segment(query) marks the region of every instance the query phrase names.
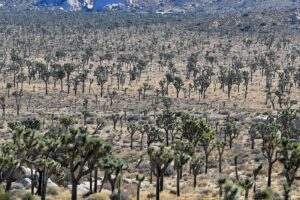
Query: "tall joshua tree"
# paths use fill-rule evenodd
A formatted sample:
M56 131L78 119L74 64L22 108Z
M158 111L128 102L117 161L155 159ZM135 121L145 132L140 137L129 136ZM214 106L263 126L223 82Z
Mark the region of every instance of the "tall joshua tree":
M22 98L23 94L22 90L18 91L15 91L13 94L13 95L15 98L16 108L17 112L17 116L19 116L21 107Z
M103 91L104 85L108 80L108 71L106 67L102 66L98 66L95 71L94 74L96 77L96 79L99 86L100 84L100 95L102 98L103 94Z
M163 129L165 132L166 141L166 145L169 146L169 136L171 132L175 131L176 125L176 114L169 110L164 110L163 113L159 114L157 118L156 123L158 127Z
M180 78L182 77L175 77L173 83L174 86L176 90L176 97L178 98L179 97L179 93L184 85L184 83L182 79Z
M68 89L67 91L69 95L70 89L71 81L70 77L71 79L71 75L75 70L75 65L71 63L65 63L63 66L63 68L66 74L67 82Z
M248 91L249 82L250 78L249 76L249 72L245 71L244 70L242 74L244 82L245 90L244 96L245 100L247 99Z
M183 123L181 127L182 135L183 138L187 139L195 146L199 145L203 148L205 156L205 173L209 172L208 171L208 159L210 154L214 148L214 146L213 142L215 138L215 132L212 128L210 124L202 120L186 115L188 116L182 117L182 121Z
M216 143L217 151L218 151L219 167L219 172L221 175L222 171L222 156L224 152L226 144L226 143L227 142L218 140Z
M193 176L193 187L196 188L197 184L197 176L201 173L201 169L204 165L204 163L202 159L199 155L194 154L190 163L190 169Z
M60 149L64 154L64 158L61 160L62 164L68 167L71 176L72 188L72 200L77 200L77 186L82 177L89 174L94 168L100 159L107 155L111 153L111 147L103 142L102 140L96 138L89 135L86 128L79 127L81 128L71 128L66 132L64 134L61 139L61 144ZM88 162L90 164L87 166Z
M129 124L127 128L128 131L130 135L130 148L133 149L133 138L138 129L138 126L135 124Z
M178 140L180 141L176 141L172 146L172 147L174 154L174 163L176 170L177 178L176 180L177 196L180 196L180 173L182 169L183 165L185 165L191 158L194 153L194 149L192 144L187 140Z
M170 148L162 144L153 144L149 147L148 152L148 154L150 158L150 165L152 166L153 172L156 177L156 200L160 200L160 191L162 191L163 187L163 177L167 168L171 162L172 162L174 157L173 152Z
M277 156L277 149L279 145L280 139L279 141L279 136L278 131L279 133L279 127L278 125L272 117L269 117L268 121L264 124L261 124L258 129L259 133L261 136L262 140L262 144L261 149L264 157L267 159L268 163L268 185L270 188L272 180L271 182L271 180L273 164L277 161L278 157Z
M237 138L239 134L239 130L235 122L228 116L226 119L225 124L225 137L228 136L229 138L229 145L230 149L232 148L233 140ZM226 142L226 139L225 140Z
M41 73L41 77L45 84L45 94L48 95L48 88L49 80L51 76L51 72L47 70L45 70Z
M300 166L300 142L294 142L284 137L281 141L279 153L279 162L283 164L284 170L284 174L286 179L286 183L284 189L284 199L286 200L290 200L291 196L290 195L292 187L292 185L295 179L298 170Z

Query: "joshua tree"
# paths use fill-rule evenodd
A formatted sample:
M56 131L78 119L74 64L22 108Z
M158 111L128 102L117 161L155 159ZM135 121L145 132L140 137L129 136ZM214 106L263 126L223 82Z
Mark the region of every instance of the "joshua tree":
M244 84L245 88L245 92L244 96L245 100L246 100L248 93L249 79L250 79L249 76L249 72L245 71L244 70L242 74L243 76Z
M98 85L100 85L100 95L102 98L103 94L103 91L104 85L108 80L108 73L107 68L102 66L98 66L95 71L94 74L96 77Z
M298 170L300 166L300 142L293 142L286 138L282 138L279 153L279 159L278 159L282 164L284 168L284 174L286 179L286 183L284 189L284 198L285 200L289 200L290 199L291 187L295 179Z
M173 103L172 99L168 97L162 97L161 100L163 104L164 105L166 110L169 110L171 107Z
M163 129L165 131L166 145L169 146L169 134L175 130L176 126L176 117L175 113L172 112L168 110L164 110L163 113L159 114L157 117L156 123L158 127Z
M70 86L71 84L70 79L71 75L75 70L75 65L70 63L67 63L63 65L63 68L66 74L67 80L68 91L67 89L68 95L70 91Z
M149 124L147 123L139 127L140 135L141 133L140 142L140 150L142 150L144 146L143 144L144 142L144 136L145 134L149 134L150 128Z
M153 172L156 177L156 200L160 200L160 191L164 190L163 189L163 177L166 170L169 165L173 160L174 154L173 156L173 151L168 147L162 144L152 144L149 148L148 150L148 154L150 158L150 164L153 170Z
M18 74L16 78L17 78L17 90L18 88L18 84L21 83L21 90L23 90L23 88L24 82L25 82L27 77L26 77L24 73L22 73L22 72Z
M82 94L84 94L85 90L85 83L88 77L89 70L83 70L79 73L78 78L79 80L82 84Z
M18 91L15 91L13 94L13 95L15 98L16 108L17 112L17 116L19 116L21 107L21 102L23 94L22 90Z
M123 173L123 169L124 171L127 167L125 162L121 159L113 155L110 155L103 158L99 163L99 167L103 169L104 169L105 172L104 179L100 188L100 193L102 189L105 181L108 180L110 184L111 188L111 192L114 193L117 185L118 189L118 197L120 200L121 188Z
M141 101L141 97L143 90L143 88L141 86L138 90L138 95L139 101Z
M141 183L144 181L145 177L144 175L139 174L137 175L136 176L136 180L138 181L137 186L137 200L141 199L140 198L140 193Z
M73 86L74 94L76 97L77 93L78 86L80 82L80 81L78 76L72 78L72 82Z
M77 186L82 177L89 174L94 168L101 158L111 153L111 147L103 142L102 140L93 137L89 135L86 128L81 127L76 129L75 128L71 128L66 132L64 134L61 138L61 144L60 148L63 153L64 157L61 161L62 165L66 165L69 169L71 177L72 187L72 200L77 200ZM88 168L86 167L89 162Z
M202 147L204 151L205 157L205 171L206 175L208 171L208 162L209 156L213 149L214 149L214 145L213 142L215 138L215 130L214 132L210 126L207 130L202 132L200 138L199 142Z
M113 127L115 131L117 123L120 119L121 121L122 116L119 115L121 114L116 113L114 114L112 114Z
M108 96L109 94L110 103L111 108L112 107L114 98L119 94L115 91L111 91L113 92L109 92Z
M89 113L88 110L88 100L89 99L85 98L84 97L83 104L82 114L84 118L84 125L86 125L87 121L87 117Z
M49 80L51 76L51 72L50 72L46 70L42 71L41 75L41 79L44 81L45 85L45 94L48 95L48 88Z
M255 194L256 190L256 185L257 177L262 170L263 169L263 165L261 162L253 171L253 176L254 184L253 191Z
M179 93L182 88L184 85L184 84L183 80L179 77L175 77L173 83L174 86L176 90L176 97L178 98L179 97Z
M224 185L224 189L225 191L223 200L234 200L238 197L237 196L239 190L237 186L229 183L227 183Z
M195 188L197 185L197 176L201 173L201 169L204 165L204 163L202 159L199 155L194 154L190 163L190 169L193 175L193 187Z
M5 115L5 107L6 109L5 97L0 97L0 103L2 110L2 117L6 116Z
M133 149L133 139L134 135L138 129L138 126L135 124L129 124L127 128L128 131L130 135L130 148Z
M7 94L8 99L10 96L10 89L12 88L12 84L10 83L8 83L6 84Z
M234 139L238 137L239 133L239 130L235 122L228 116L226 119L225 124L225 137L228 136L229 136L229 145L230 149L232 148L232 144ZM226 137L225 140L226 142Z
M250 79L252 83L253 78L253 74L256 72L257 68L257 62L256 64L255 62L251 64L250 67Z
M238 168L238 155L236 155L234 156L234 160L235 170L236 180L239 181Z
M255 140L258 134L257 127L258 129L258 125L254 124L252 124L251 127L248 132L249 132L251 143L251 149L254 149L255 144Z
M219 199L221 200L223 196L223 186L226 182L226 178L224 177L219 177L217 181L218 182L219 190Z
M232 87L235 82L235 72L233 70L229 70L227 76L226 75L226 80L225 84L227 85L227 90L228 98L230 99Z
M260 136L261 134L262 141L262 145L261 149L264 157L267 159L268 163L268 185L270 188L272 180L271 182L271 180L273 164L277 161L278 157L277 156L277 147L279 146L279 142L280 142L278 133L279 129L279 127L272 117L269 117L268 122L264 124L261 124L258 129Z
M244 199L247 200L248 200L249 192L249 191L253 186L253 181L249 178L248 177L246 178L242 181L239 182L239 184L245 191Z
M60 86L62 92L63 90L63 79L65 78L66 74L65 70L61 65L55 72L55 74L56 78L60 80Z
M73 119L70 117L62 117L61 119L60 117L59 123L62 125L65 130L66 130L72 125L75 123Z
M177 175L176 184L177 192L177 196L180 196L180 174L182 170L182 168L190 159L194 153L194 149L192 144L187 140L179 140L181 141L176 141L172 146L172 147L174 154L174 166L176 170Z
M172 74L168 73L166 75L166 93L168 96L169 92L169 88L170 82L171 84L174 80L174 78Z
M151 127L147 126L145 133L147 137L147 148L149 148L152 143L158 142L162 142L164 141L163 132L155 127Z
M152 86L147 83L143 83L143 88L142 86L143 90L143 100L145 100L146 96L146 91L153 89L152 88Z
M218 140L217 142L216 140L216 145L218 153L219 163L219 172L221 175L222 171L222 157L225 149L226 143L227 142Z
M200 99L200 95L204 94L203 95L203 99L207 98L206 97L206 92L211 83L211 76L208 71L207 69L204 69L200 75L199 75L195 81L195 85L198 86L199 94L199 101Z

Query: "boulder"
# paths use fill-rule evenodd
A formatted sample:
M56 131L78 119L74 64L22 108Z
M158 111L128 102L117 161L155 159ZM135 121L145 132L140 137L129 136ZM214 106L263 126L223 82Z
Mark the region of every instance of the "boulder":
M14 189L17 190L22 190L26 188L24 187L23 184L17 182L13 182L11 186L11 189L14 190Z
M60 187L50 179L48 179L47 186L52 187Z
M175 172L173 164L172 164L168 166L166 170L164 175L167 176L171 176L175 174Z
M19 183L23 185L23 187L27 189L31 187L32 182L30 178L24 178L20 180L16 183Z
M257 123L261 122L260 123L267 121L268 117L267 115L259 115L261 116L256 116L253 120L253 122Z
M87 124L92 125L92 124L96 124L96 119L93 117L88 117L86 121Z
M130 200L132 199L131 195L127 192L123 191L121 191L120 196L119 196L118 192L115 192L110 195L111 200Z
M140 115L141 114L129 114L127 117L127 121L138 121L142 119Z

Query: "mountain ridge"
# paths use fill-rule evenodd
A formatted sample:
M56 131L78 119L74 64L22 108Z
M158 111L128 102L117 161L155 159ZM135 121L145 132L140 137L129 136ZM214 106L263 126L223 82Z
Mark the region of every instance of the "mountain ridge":
M0 0L0 5L1 9L49 9L60 9L68 11L99 11L105 9L109 9L138 10L156 10L154 11L163 10L170 10L193 11L197 11L209 13L222 12L229 12L254 10L275 9L300 7L300 1L292 0Z

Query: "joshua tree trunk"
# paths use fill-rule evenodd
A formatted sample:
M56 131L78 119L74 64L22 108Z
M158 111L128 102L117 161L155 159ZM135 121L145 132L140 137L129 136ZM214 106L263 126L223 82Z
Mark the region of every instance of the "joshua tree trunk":
M161 175L160 178L160 191L163 191L164 177L164 175Z
M290 197L291 187L289 183L287 187L289 188L285 188L284 191L284 200L290 200Z
M160 179L159 174L157 171L156 180L156 200L160 200Z
M98 168L96 167L94 171L94 193L98 192L97 191L98 183L97 184L98 176Z
M77 182L76 181L72 181L72 195L71 199L73 200L77 200Z
M137 200L140 200L140 192L141 182L139 182L137 186Z
M236 155L234 159L235 169L236 179L238 182L239 179L238 172L237 163L238 165L237 160L237 156Z
M245 191L245 200L248 200L249 192L249 190L247 188Z
M208 155L205 155L205 174L207 174L208 170Z
M193 177L193 187L196 188L197 184L197 174L194 174Z
M220 154L219 156L219 172L221 175L222 171L222 158Z
M90 191L90 194L94 193L93 192L93 183L92 179L93 175L93 170L92 172L91 170L89 179L90 189L89 187Z
M271 178L272 172L272 168L273 164L272 161L269 161L268 170L268 182L267 183L269 188L271 185L271 180L272 182Z
M180 169L178 166L176 170L177 172L177 178L176 182L177 194L178 198L180 195Z
M219 186L219 199L221 200L223 195L223 187L221 183Z

